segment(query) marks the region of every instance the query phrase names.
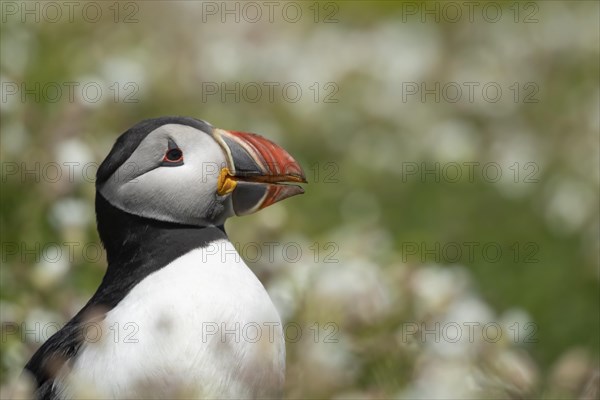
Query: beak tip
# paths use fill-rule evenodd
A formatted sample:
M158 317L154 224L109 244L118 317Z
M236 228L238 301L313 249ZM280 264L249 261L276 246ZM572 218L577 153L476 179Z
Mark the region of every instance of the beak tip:
M302 173L297 175L293 175L291 176L295 176L296 179L295 179L298 183L307 184L308 184L308 182L305 175Z

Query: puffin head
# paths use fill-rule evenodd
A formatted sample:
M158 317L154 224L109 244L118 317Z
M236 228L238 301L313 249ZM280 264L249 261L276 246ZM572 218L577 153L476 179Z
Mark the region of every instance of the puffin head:
M250 214L284 199L304 192L300 186L287 184L293 182L306 183L305 176L299 164L284 150L272 142L256 134L219 129L204 121L187 117L161 117L140 122L122 134L98 169L96 182L97 194L115 208L142 218L195 226L221 226L229 216Z

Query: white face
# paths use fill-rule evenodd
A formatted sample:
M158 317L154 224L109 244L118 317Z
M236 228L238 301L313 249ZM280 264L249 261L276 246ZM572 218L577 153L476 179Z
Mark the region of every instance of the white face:
M217 192L218 175L221 169L227 166L226 156L220 146L212 137L210 132L204 132L190 126L177 124L167 124L159 127L147 135L124 164L116 170L107 181L98 186L103 197L114 206L129 213L148 218L191 225L220 225L233 213L230 195L220 196ZM175 161L180 152L170 151L176 147L181 151L183 161Z

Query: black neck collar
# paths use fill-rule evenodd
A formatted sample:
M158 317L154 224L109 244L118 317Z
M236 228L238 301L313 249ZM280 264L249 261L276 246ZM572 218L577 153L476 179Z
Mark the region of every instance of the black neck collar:
M227 237L222 226L218 227L198 227L154 220L133 215L119 209L110 204L101 194L96 193L96 208L98 231L101 239L106 249L108 265L106 274L98 290L90 302L111 309L138 283L148 275L165 266L177 258L196 248L206 247L210 242Z
M96 210L99 233L107 251L108 266L105 276L96 292L83 309L60 330L44 343L28 363L26 367L35 377L38 382L38 398L54 398L56 389L53 385L53 377L68 358L75 357L85 339L85 324L88 319L107 312L115 307L130 291L133 287L150 274L160 269L179 257L194 249L204 247L214 240L226 238L223 227L195 227L156 221L135 216L120 210L113 206L97 192L96 197Z

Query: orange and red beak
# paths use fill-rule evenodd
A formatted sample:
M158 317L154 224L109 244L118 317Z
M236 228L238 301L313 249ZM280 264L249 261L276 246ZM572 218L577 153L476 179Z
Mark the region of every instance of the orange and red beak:
M286 184L291 182L298 183L306 183L305 174L296 160L286 151L271 141L253 133L231 131L215 128L213 132L213 136L221 146L227 157L228 167L221 170L219 177L217 191L219 195L232 194L232 201L235 214L240 215L250 214L275 203L295 195L305 193L301 186Z

